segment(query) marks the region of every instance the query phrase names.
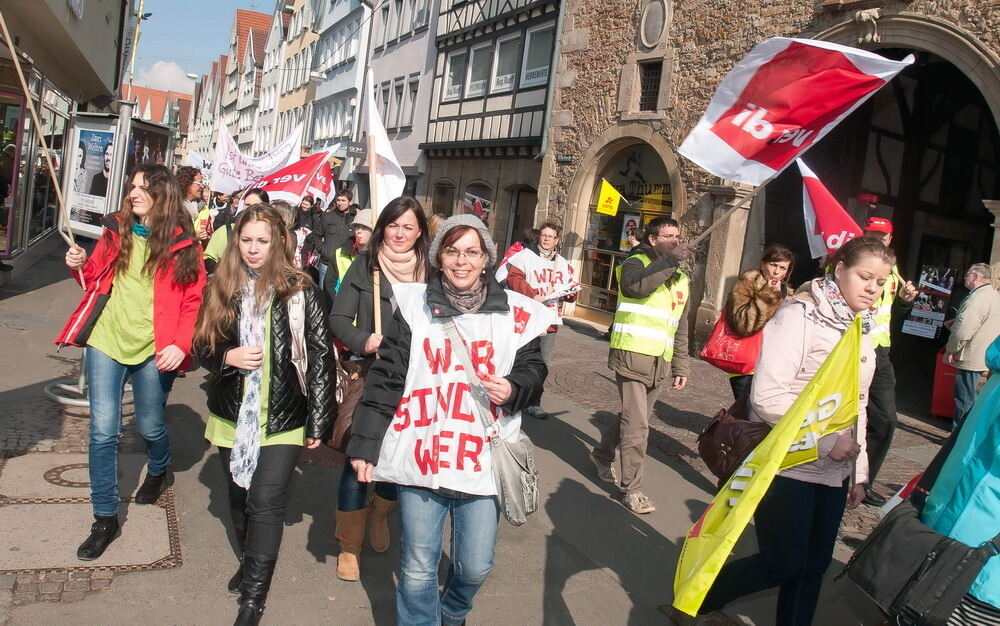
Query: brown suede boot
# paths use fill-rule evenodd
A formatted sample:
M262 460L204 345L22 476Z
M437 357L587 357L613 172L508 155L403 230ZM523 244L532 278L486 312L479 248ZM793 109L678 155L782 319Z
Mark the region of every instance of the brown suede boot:
M396 508L397 501L385 499L374 493L369 507L367 520L369 541L372 548L375 552L382 553L388 550L391 539L387 516Z
M337 575L341 580L350 581L358 581L360 576L360 555L364 539L368 508L352 512L336 511L336 523L335 538L339 541L340 549L337 562Z

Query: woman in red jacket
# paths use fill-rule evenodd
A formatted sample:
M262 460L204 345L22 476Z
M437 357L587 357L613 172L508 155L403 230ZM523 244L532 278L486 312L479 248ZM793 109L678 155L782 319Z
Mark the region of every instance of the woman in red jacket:
M190 219L182 204L182 192L175 177L163 165L140 165L131 176L122 210L103 219L104 231L89 258L83 248L72 246L64 260L86 290L84 297L55 343L86 347L85 362L90 404L89 465L94 522L89 537L80 545L77 555L81 560L96 560L119 534L117 462L118 442L121 429L121 402L125 382L131 378L137 427L147 446L148 472L133 501L137 504L154 504L169 483L170 444L162 413L176 373L189 365L193 334L205 281L205 271Z

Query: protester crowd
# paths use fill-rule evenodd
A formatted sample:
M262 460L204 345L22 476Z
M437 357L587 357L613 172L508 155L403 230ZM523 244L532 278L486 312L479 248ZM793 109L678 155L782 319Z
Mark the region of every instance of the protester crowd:
M540 402L565 303L574 301L579 288L568 260L560 254L563 224L551 219L500 256L487 227L474 215L428 216L414 197L395 197L376 215L354 203L350 191L338 191L329 203L307 196L296 207L270 199L262 188L212 194L197 169L142 165L131 175L122 209L104 220L104 233L89 254L74 245L64 259L86 291L57 342L84 347L91 410L89 461L94 521L77 557L97 560L120 533L117 460L123 386L131 379L138 429L147 446L147 473L132 502L151 505L171 483L171 449L163 414L174 378L200 365L207 371L205 439L218 448L239 554L228 590L240 596L236 624L260 623L279 552L291 478L302 449L326 445L347 455L336 500L337 578L359 581L365 538L376 553L391 547L388 518L398 509L401 532L396 607L399 624L463 624L492 568L501 516L516 524L519 503L532 510L531 471L511 495L498 468L523 446L521 416L547 419ZM666 604L662 609L676 623L731 623L722 611L729 602L760 590L778 587L776 624L810 625L845 509L886 502L872 487L896 430L895 379L889 354L891 325L918 294L895 266L890 220L872 217L863 235L844 244L800 287L789 283L797 260L784 245L774 244L735 282L718 326L743 344L740 366L728 363L735 409L750 422L775 427L853 326L861 324L857 421L816 441L819 458L779 471L754 513L758 552L723 566L695 618ZM656 504L642 491L650 418L664 387L682 391L689 380L691 281L685 268L697 248L682 241L678 222L664 216L647 223L626 260L617 267L618 305L609 333L608 365L620 391L621 410L590 453L598 478L617 487L622 505L636 515L653 512ZM946 359L957 368L955 429L941 457L941 473L928 492L923 519L933 530L975 546L994 538L1000 516L1000 397L995 376L976 398L983 373L1000 371L1000 295L991 285L990 266L976 263L965 276L969 294L950 328ZM1000 557L989 560L954 611L949 624L1000 624ZM445 580L437 578L447 516L451 516L450 562Z

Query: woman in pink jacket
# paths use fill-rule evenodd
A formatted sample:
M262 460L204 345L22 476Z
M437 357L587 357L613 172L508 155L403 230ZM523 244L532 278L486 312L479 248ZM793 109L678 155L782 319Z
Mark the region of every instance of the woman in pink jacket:
M858 314L862 314L863 330L859 411L857 426L820 439L818 460L779 472L755 512L755 526L759 547L758 554L731 562L722 569L700 611L708 614L736 599L771 587L779 587L776 622L777 626L805 626L812 622L824 574L831 560L837 533L845 507L855 509L865 496L864 486L868 478L865 439L866 417L867 393L874 371L874 351L867 334L873 326L874 306L881 294L895 260L892 251L876 240L860 237L845 244L831 261L832 273L803 285L795 296L786 300L764 329L764 340L750 396L751 419L774 424L786 413Z

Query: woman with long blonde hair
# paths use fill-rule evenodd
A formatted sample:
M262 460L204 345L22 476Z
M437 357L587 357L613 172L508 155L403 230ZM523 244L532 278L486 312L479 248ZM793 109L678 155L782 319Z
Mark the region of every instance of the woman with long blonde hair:
M163 414L174 379L191 361L192 337L206 276L190 218L182 206L182 192L175 177L163 165L139 165L129 180L122 210L101 219L104 230L91 255L75 245L65 254L65 262L87 291L55 343L85 347L85 371L88 380L90 416L89 468L94 522L90 534L76 552L81 560L96 560L119 534L117 457L121 423L121 404L125 382L131 378L137 427L147 446L147 476L132 501L137 504L154 504L169 483L170 444Z
M240 567L229 582L229 591L240 595L236 625L259 623L280 548L290 481L303 445L314 449L327 437L335 407L335 383L330 362L330 340L320 293L307 274L292 265L293 237L278 212L264 203L245 208L236 220L231 240L208 287L195 336L195 346L201 362L210 373L208 385L209 418L204 436L218 448L227 481L232 520L239 551ZM295 343L304 344L305 364L295 357Z

